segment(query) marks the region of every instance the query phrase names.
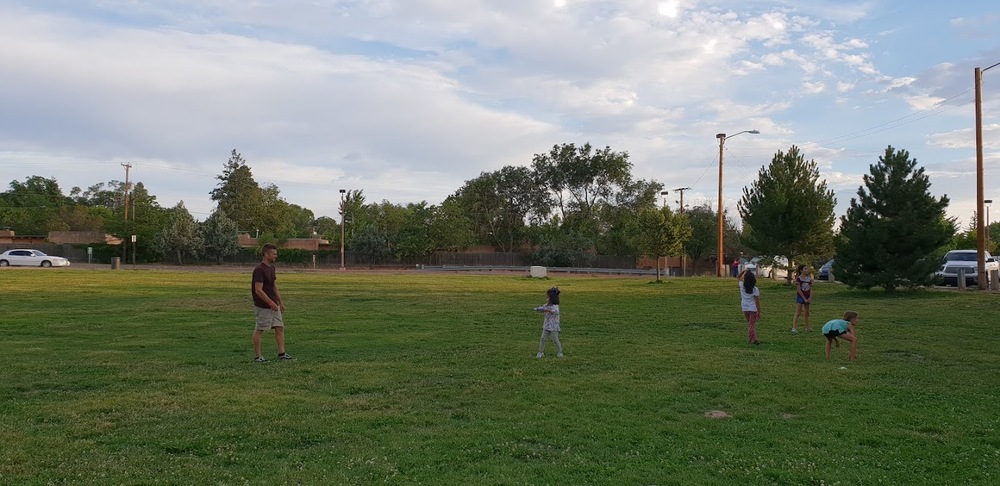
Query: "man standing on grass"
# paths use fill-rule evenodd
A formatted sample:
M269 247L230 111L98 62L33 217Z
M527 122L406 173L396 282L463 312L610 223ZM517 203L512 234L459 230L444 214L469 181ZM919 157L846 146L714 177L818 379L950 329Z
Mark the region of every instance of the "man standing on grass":
M261 335L268 330L273 328L278 352L278 360L290 360L295 359L285 352L284 333L284 327L282 313L285 309L276 285L276 272L274 264L277 259L277 248L270 244L264 244L262 251L262 261L254 270L252 276L252 294L256 317L256 327L253 336L253 343L255 355L254 362L261 363L269 361L261 355Z

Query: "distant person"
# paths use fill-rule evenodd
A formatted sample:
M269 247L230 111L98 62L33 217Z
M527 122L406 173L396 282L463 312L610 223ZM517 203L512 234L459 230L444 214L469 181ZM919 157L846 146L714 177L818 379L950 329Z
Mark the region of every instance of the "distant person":
M794 334L798 333L798 322L800 315L804 315L805 331L812 331L809 321L810 317L811 292L813 281L811 270L807 265L798 265L795 275L796 295L796 308L793 319L793 325L791 331Z
M265 331L273 329L277 346L279 360L291 360L295 358L285 352L284 327L282 314L285 308L276 285L276 271L274 265L278 255L277 248L271 244L265 244L262 249L262 262L253 270L252 279L252 296L255 309L256 325L253 340L255 356L254 362L261 363L269 361L261 354L261 336Z
M757 321L761 318L760 293L759 288L756 287L756 278L754 272L749 269L745 269L737 275L740 286L741 304L741 308L748 324L748 340L749 344L760 345L757 334L756 325Z
M736 257L738 258L735 258L731 265L731 275L734 277L738 277L739 273L739 269L741 261L740 257Z
M822 328L822 333L826 337L825 354L827 361L831 356L831 347L834 343L839 348L840 344L838 339L844 339L851 343L849 354L849 361L853 363L856 358L858 343L856 332L856 326L860 323L860 318L857 312L851 311L847 311L844 315L843 319L836 319L828 321Z
M562 359L563 355L560 339L559 341L560 323L559 297L560 291L557 287L552 287L546 293L547 297L547 301L545 305L535 308L535 311L544 313L543 328L536 358L544 358L544 350L547 338L551 338L557 349L557 357Z

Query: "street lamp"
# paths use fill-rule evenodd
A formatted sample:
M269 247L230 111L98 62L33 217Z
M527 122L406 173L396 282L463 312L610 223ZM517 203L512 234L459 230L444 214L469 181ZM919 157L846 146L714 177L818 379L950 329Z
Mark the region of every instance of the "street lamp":
M692 189L689 187L675 188L674 191L679 192L680 196L679 202L679 213L683 214L685 210L684 201L684 191ZM682 251L682 276L686 276L686 251Z
M724 133L720 133L715 136L719 139L719 167L718 190L718 232L717 265L718 277L722 277L726 275L725 268L726 263L724 260L724 223L723 200L723 161L724 143L727 138L731 138L742 133L757 134L760 133L757 129L741 131L728 136Z
M986 206L985 239L987 249L990 245L990 236L989 232L990 228L990 206L993 200L989 199L986 199L983 201Z
M666 197L668 193L668 191L661 191L660 195L661 195L663 202L663 207L667 206L666 205Z
M341 239L341 252L340 250L341 261L340 270L346 270L345 263L345 223L346 211L344 203L344 196L346 191L344 188L339 190L341 198L340 204L341 222L341 228L342 232Z
M977 152L977 179L976 183L977 189L977 253L978 275L978 288L984 291L987 287L985 261L985 249L986 245L984 221L982 217L984 206L984 173L983 150L982 115L982 73L1000 64L998 63L985 68L976 67L974 71L975 81L976 148Z

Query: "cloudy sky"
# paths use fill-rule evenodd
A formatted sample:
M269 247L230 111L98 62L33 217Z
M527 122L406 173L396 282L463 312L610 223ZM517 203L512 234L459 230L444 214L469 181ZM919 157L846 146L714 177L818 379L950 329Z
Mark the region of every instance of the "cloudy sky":
M975 207L975 149L974 68L1000 63L1000 4L994 1L882 0L664 0L1 0L0 5L0 188L33 175L56 178L64 190L125 178L124 163L131 164L131 180L143 182L165 207L182 200L197 219L205 219L215 207L209 196L233 148L243 155L258 181L276 184L286 200L327 216L335 215L340 188L363 190L368 201L439 203L466 181L507 165L530 165L531 157L561 143L586 143L629 153L635 177L662 182L669 189L684 187L686 204L717 203L719 134L758 129L725 140L724 204L733 212L742 190L777 153L797 144L838 194L837 215L843 214L867 171L889 145L907 150L931 176L933 193L951 197L950 214L967 224ZM984 73L983 96L987 192L1000 202L1000 71ZM676 192L666 202L676 209Z

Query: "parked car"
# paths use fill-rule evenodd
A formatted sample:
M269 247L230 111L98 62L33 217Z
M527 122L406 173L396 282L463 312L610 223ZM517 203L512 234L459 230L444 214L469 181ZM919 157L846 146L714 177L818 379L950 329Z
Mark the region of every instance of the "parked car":
M835 261L833 258L821 266L817 274L817 280L829 280L830 271Z
M957 286L959 269L964 269L965 275L966 285L978 285L978 257L977 250L952 250L945 255L943 265L935 274L942 284L947 285L953 285ZM1000 265L990 253L985 251L985 269L987 272L1000 270Z
M65 258L57 256L50 256L39 250L25 249L11 249L0 254L0 266L33 266L50 267L54 266L61 267L69 266L70 262Z
M770 278L774 279L783 278L787 278L788 272L788 259L782 256L775 256L773 257L755 257L750 259L745 267L755 273L758 278Z

